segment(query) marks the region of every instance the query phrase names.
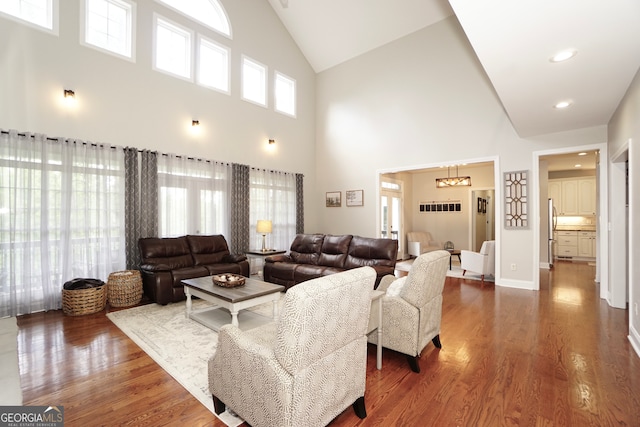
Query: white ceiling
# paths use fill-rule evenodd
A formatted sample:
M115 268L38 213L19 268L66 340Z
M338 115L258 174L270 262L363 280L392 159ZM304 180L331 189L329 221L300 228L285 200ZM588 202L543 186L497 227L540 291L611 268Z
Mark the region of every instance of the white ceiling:
M268 0L316 72L320 72L446 18L454 12L494 87L515 129L522 138L607 124L640 66L640 0L632 0L376 0ZM577 49L578 55L564 63L550 63L549 58L558 51L567 48ZM570 100L573 104L563 111L552 107L561 100Z

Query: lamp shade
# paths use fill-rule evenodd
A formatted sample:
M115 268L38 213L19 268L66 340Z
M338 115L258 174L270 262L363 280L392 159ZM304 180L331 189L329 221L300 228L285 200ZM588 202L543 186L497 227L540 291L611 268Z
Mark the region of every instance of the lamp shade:
M272 222L269 220L258 220L256 230L259 233L263 234L272 232Z

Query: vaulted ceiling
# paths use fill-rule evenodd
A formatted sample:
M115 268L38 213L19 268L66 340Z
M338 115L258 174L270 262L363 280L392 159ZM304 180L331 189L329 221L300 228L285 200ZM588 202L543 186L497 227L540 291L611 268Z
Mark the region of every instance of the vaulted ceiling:
M455 14L495 89L515 129L522 138L607 124L640 66L640 0L404 0L382 1L360 0L268 0L316 72L321 72ZM549 60L554 54L565 49L572 49L577 53L572 59L557 64ZM569 101L569 107L562 109L553 108L559 101Z

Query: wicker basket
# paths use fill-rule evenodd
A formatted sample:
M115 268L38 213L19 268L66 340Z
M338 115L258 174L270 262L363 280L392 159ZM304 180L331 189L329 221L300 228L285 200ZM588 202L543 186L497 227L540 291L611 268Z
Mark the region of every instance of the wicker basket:
M243 286L245 283L245 279L243 276L226 273L227 274L216 275L212 276L212 281L215 285L228 288Z
M129 307L140 303L143 294L142 281L140 271L136 270L125 270L111 273L108 278L107 285L108 301L110 306L115 307Z
M62 289L62 304L64 315L77 316L96 313L102 311L106 305L106 286L103 281L101 285L79 289Z

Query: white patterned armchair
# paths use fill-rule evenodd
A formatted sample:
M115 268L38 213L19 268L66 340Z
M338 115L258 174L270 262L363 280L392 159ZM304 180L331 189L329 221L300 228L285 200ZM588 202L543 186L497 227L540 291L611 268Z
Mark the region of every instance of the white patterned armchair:
M383 347L394 350L407 355L407 359L412 370L419 373L420 369L418 359L422 351L431 340L438 349L442 347L439 339L442 310L442 294L450 257L449 251L439 250L421 255L414 260L408 275L397 279L393 276L385 276L377 289L386 292L382 299L383 314L382 343ZM373 332L369 336L369 342L377 344L377 333Z
M276 321L245 332L232 325L224 325L219 332L217 352L209 361L209 387L212 394L216 413L222 413L227 406L254 427L267 426L324 426L351 405L360 418L367 417L364 402L367 356L367 328L376 273L372 267L362 267L300 283L285 293L281 315Z

